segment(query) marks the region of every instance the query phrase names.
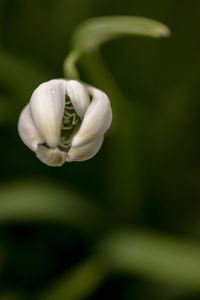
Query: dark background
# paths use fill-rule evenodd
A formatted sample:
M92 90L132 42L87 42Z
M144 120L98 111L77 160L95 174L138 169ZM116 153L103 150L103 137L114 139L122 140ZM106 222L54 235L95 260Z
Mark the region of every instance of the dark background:
M200 92L199 88L200 58L200 13L200 2L183 0L125 0L121 1L107 0L47 0L0 0L0 148L1 160L0 213L0 300L29 299L108 299L189 299L200 299L200 277L193 286L192 272L200 269L199 239L200 235L200 142L199 138ZM41 82L62 77L62 63L70 48L70 40L77 25L88 18L102 15L136 15L156 19L169 26L172 32L170 39L153 39L141 37L124 37L105 44L101 49L102 59L110 75L102 75L101 64L92 54L82 58L79 65L82 80L101 88L107 92L114 106L117 101L121 104L116 106L113 125L106 137L101 151L91 160L79 163L70 163L58 168L51 168L42 164L20 139L17 132L17 122L19 114L30 98L33 91ZM139 237L146 241L138 246L147 250L141 260L153 263L149 271L147 262L142 266L138 259L130 274L117 269L111 265L99 281L93 284L100 268L90 273L86 267L80 277L69 282L74 275L73 270L79 270L79 264L98 254L104 246L104 236L118 229L128 227L132 232L137 229ZM169 252L172 256L167 257L157 245L165 235L164 245L169 246ZM151 242L156 250L148 251L148 243L145 239L150 231L155 235ZM180 240L183 244L183 253L181 249L175 251L172 244ZM158 264L159 273L154 272L154 263L160 254L162 258ZM181 271L182 262L176 262L179 252L187 266ZM81 290L81 286L86 287L86 292L80 292L80 296L73 296L73 291ZM184 255L185 247L191 243L193 248ZM163 265L171 265L174 258L173 266L167 272ZM116 87L113 93L111 86L115 80ZM184 280L178 278L185 271ZM119 261L123 263L124 257L119 256ZM194 257L194 267L189 263ZM114 248L113 257L119 251ZM108 259L102 254L104 263ZM53 286L55 295L50 291ZM134 246L134 233L132 237Z

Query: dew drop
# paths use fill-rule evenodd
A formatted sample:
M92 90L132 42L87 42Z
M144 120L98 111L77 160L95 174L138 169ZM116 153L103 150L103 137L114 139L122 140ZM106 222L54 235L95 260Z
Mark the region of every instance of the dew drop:
M54 94L55 94L55 89L51 89L51 93Z

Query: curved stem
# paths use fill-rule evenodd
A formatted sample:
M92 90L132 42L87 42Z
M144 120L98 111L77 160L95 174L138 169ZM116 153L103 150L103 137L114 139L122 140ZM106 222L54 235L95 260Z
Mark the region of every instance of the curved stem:
M76 67L76 64L81 55L81 50L80 52L77 48L76 50L72 50L65 59L63 65L63 69L64 75L66 78L75 79L79 79L80 77L78 71Z

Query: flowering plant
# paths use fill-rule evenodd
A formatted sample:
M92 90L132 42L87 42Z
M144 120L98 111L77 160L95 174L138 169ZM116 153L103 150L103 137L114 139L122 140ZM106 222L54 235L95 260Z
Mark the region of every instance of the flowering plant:
M68 79L59 79L51 80L40 85L33 93L29 103L23 110L19 118L18 127L19 134L24 143L31 149L42 162L50 166L60 166L67 162L88 160L94 156L99 150L103 142L104 136L112 121L112 112L110 102L108 96L102 91L89 85L74 79L79 79L79 75L76 66L76 62L84 52L90 52L98 47L104 42L123 35L145 35L157 38L164 36L168 36L170 32L166 26L154 20L137 17L105 17L88 20L77 31L74 35L73 42L73 47L71 51L64 61L64 73Z
M19 134L23 141L36 155L41 161L50 166L61 166L64 162L79 161L87 160L95 155L102 145L104 134L111 124L112 118L112 113L109 99L106 94L99 90L78 81L72 80L56 79L58 80L51 80L42 84L34 91L29 104L25 107L20 116L18 126Z

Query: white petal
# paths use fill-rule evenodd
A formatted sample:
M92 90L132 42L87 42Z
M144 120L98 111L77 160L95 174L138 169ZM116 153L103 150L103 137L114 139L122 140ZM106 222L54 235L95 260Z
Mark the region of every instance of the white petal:
M48 148L42 145L39 145L37 150L36 152L36 156L44 163L49 166L61 166L66 160L66 153L61 151L57 148L53 149Z
M104 136L101 137L86 145L78 147L71 147L68 153L66 161L67 160L68 162L77 161L84 161L89 159L93 157L98 152L102 145Z
M29 147L32 151L36 151L38 144L43 143L44 141L40 133L35 125L33 120L32 117L30 109L30 105L28 104L23 110L19 118L18 126L18 130L19 134L25 145Z
M56 80L52 80L44 83L39 86L34 92L31 98L30 102L33 118L38 129L41 133L46 143L49 147L54 148L58 145L60 139L61 127L62 122L64 113L65 102L66 86L67 81L62 79L58 79Z
M87 109L90 102L89 94L86 86L83 84L77 81L73 80L68 80L67 83L67 93L70 98L71 101L76 112L80 118L84 118L83 117Z
M93 98L86 112L80 128L77 133L74 137L72 141L72 146L74 147L78 147L84 145L91 142L104 134L111 124L112 120L112 112L109 99L106 94L101 91L97 89L92 87L88 87L89 92L93 97Z

